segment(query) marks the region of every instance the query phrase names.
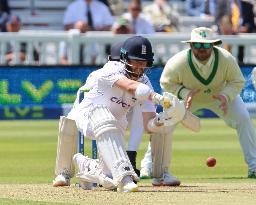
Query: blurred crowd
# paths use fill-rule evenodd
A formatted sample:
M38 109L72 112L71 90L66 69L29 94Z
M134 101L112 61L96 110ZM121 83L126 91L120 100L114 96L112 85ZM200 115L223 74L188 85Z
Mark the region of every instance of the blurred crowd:
M74 30L81 33L85 33L89 31L110 31L114 34L154 34L157 32L180 32L180 26L179 17L183 15L197 17L201 19L212 19L213 23L213 27L219 34L226 35L236 35L240 33L251 33L255 32L255 0L180 0L184 6L184 13L180 14L178 10L173 7L173 0L154 0L150 1L132 0L72 0L64 12L63 21L63 30L74 32ZM0 0L0 28L2 32L19 32L22 28L22 16L17 16L13 15L10 8L7 0ZM63 43L60 47L60 51L59 55L61 59L60 62L63 64L68 64L68 46ZM89 49L91 51L91 61L93 65L96 61L97 49L93 44ZM20 48L20 60L24 62L27 47L23 44ZM244 49L242 45L239 48L238 61L243 63L244 53ZM11 62L12 58L12 47L10 43L6 57L7 62ZM223 45L227 50L232 51L231 45ZM88 52L81 48L80 58L83 59L83 52ZM105 52L108 52L108 47Z

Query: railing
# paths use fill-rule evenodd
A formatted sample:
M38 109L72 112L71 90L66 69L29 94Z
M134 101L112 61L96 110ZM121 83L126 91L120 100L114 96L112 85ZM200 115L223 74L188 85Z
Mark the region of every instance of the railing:
M33 64L42 65L42 64L51 65L59 64L60 60L59 54L61 42L65 42L68 47L68 60L70 64L79 64L79 51L80 45L84 45L86 49L83 60L83 64L91 64L91 54L93 53L97 55L96 64L104 64L107 60L107 54L105 50L106 46L118 42L123 41L130 35L114 35L110 32L89 32L85 34L81 34L55 31L26 31L18 33L0 33L0 65L6 64L5 55L8 43L13 44L14 59L12 63L13 65L18 64L35 65ZM182 40L186 40L190 38L190 34L172 33L160 33L153 35L146 35L152 43L155 55L155 63L165 62L176 53L188 46L187 44L181 43ZM218 36L216 37L222 39L224 44L225 43L232 45L232 53L236 58L239 44L245 46L244 63L256 64L256 34L245 34L247 35ZM21 62L19 58L19 51L21 47L21 43L26 43L26 50L27 56L25 62ZM35 61L33 58L33 50L36 48L39 54L39 60Z

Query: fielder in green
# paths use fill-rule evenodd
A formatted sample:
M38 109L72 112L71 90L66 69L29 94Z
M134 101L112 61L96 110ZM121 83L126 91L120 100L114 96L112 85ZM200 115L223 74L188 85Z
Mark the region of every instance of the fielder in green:
M217 46L223 42L219 39L215 39L211 29L203 27L193 29L191 35L191 39L183 42L189 44L190 48L181 51L169 59L165 66L160 79L161 86L164 91L172 93L176 95L185 102L186 108L193 112L204 108L212 111L225 121L227 125L237 130L237 131L245 160L248 165L248 178L256 178L256 133L251 119L243 101L239 95L244 85L245 80L237 63L235 58L227 51ZM146 154L144 161L150 162L150 155ZM150 163L146 166L144 162L144 166L151 167ZM154 163L154 153L153 155L153 165Z

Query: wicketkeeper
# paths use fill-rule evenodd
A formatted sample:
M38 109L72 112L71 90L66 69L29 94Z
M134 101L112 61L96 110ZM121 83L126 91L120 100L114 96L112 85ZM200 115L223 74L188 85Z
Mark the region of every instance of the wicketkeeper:
M244 85L245 80L237 63L235 58L226 50L217 46L223 42L219 39L216 39L211 29L203 27L192 29L191 35L191 39L183 42L188 43L190 47L178 53L168 60L166 64L160 79L160 83L163 90L170 92L176 95L185 102L187 108L193 112L202 109L208 109L212 111L225 121L228 126L236 129L239 140L244 156L244 158L248 166L248 178L256 178L256 133L251 119L244 103L239 95ZM144 163L146 167L151 167L151 155L149 150L145 161L150 163Z
M183 102L178 100L176 96L166 93L163 96L154 92L152 88L145 83L150 80L144 74L144 68L152 66L153 58L152 46L148 39L140 36L135 36L126 40L121 49L121 62L110 61L104 65L97 79L96 85L87 93L83 101L72 109L68 116L60 121L60 129L57 152L56 177L53 185L56 186L69 183L70 178L74 175L74 168L72 159L78 167L78 172L77 177L83 182L85 187L89 187L91 183L99 183L104 187L110 189L117 187L117 190L121 192L131 192L138 191L138 186L132 180L138 181L138 178L128 157L124 145L124 135L127 124L126 116L129 110L136 105L140 103L142 111L143 121L145 131L153 133L161 132L165 131L166 127L170 127L183 119L186 112L185 107ZM99 160L94 160L80 154L73 155L77 149L77 132L75 126L85 135L96 139L99 153ZM166 107L165 111L157 115L154 104L159 104Z

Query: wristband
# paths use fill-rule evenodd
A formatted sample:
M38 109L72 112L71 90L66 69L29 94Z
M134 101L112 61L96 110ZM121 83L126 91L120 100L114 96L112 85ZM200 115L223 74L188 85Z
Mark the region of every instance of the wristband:
M148 100L150 95L153 91L150 87L144 84L140 83L137 87L135 93L135 98L140 101L143 101Z

